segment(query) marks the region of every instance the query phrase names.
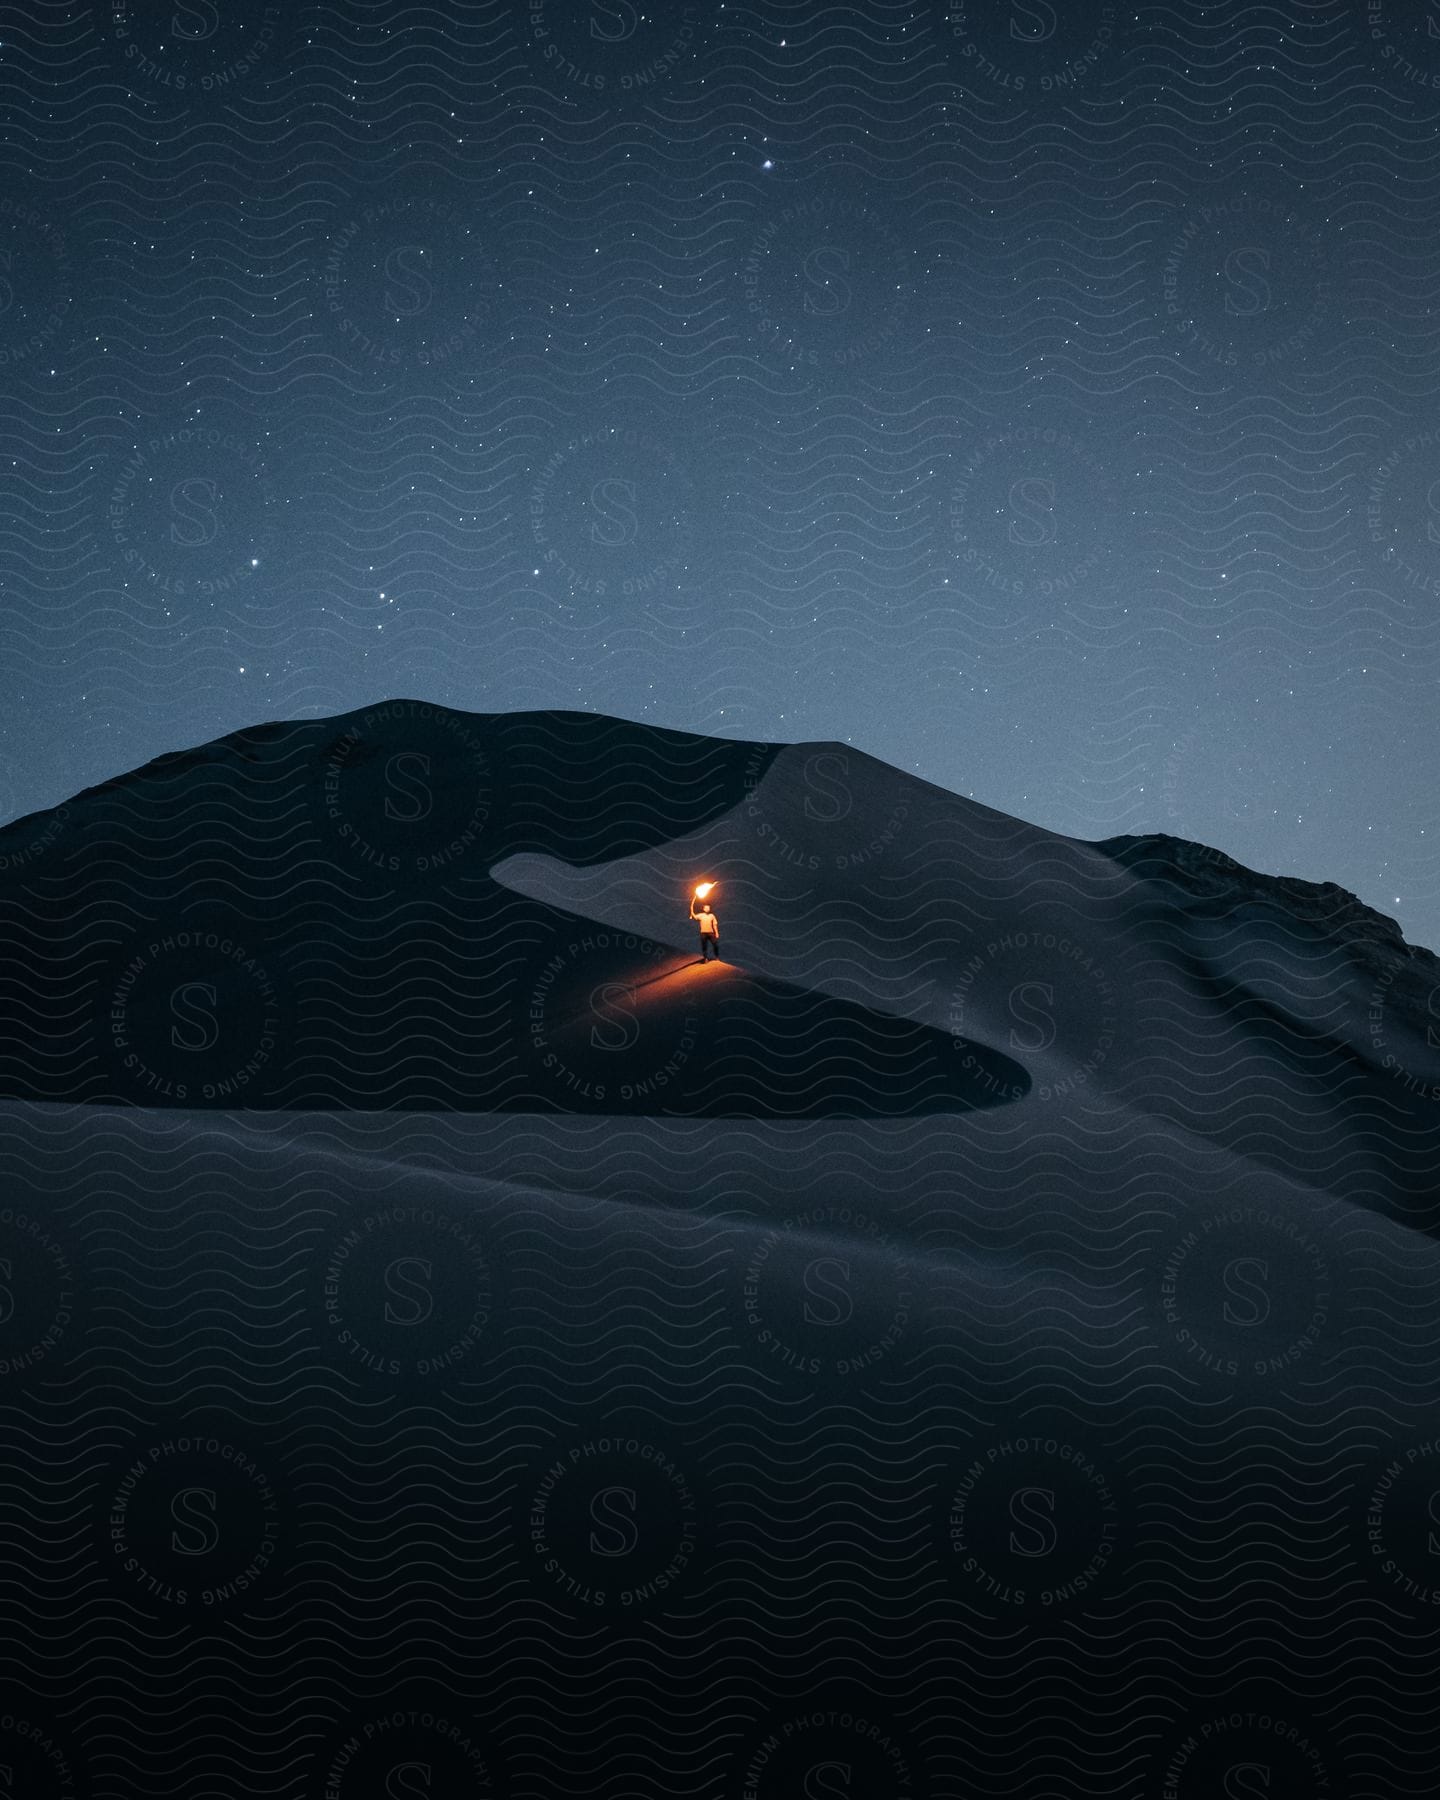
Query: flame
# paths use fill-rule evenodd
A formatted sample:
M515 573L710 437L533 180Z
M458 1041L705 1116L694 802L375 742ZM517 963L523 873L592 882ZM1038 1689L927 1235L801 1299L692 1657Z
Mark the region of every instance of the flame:
M705 899L717 884L711 881L707 881L696 885L694 892L696 899Z

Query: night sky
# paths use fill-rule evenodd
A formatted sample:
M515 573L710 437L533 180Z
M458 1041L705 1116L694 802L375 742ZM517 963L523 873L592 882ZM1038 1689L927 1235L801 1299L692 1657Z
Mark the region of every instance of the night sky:
M160 754L264 720L322 716L401 694L477 711L574 707L732 738L841 740L996 808L1082 838L1159 830L1217 845L1257 869L1340 883L1440 948L1437 679L1440 674L1440 5L1417 0L1125 7L1096 0L865 0L864 5L515 0L436 6L125 0L90 7L17 0L0 30L0 472L0 821L40 808Z

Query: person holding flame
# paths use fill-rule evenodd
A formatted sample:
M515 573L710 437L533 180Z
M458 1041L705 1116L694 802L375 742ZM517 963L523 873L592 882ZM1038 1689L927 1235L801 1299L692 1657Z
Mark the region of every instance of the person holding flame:
M701 962L709 961L712 949L714 960L719 960L718 943L719 934L718 919L708 898L717 884L712 882L702 882L695 887L690 906L690 917L697 922L700 936Z

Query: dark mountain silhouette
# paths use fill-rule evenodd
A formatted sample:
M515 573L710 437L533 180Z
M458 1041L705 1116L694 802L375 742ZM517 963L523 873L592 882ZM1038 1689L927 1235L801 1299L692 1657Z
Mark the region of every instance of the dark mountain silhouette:
M1257 875L1215 852L1160 835L1083 845L1008 820L838 745L780 746L717 740L571 711L476 716L403 699L329 720L260 726L156 761L0 831L0 1090L16 1097L163 1106L647 1112L681 1116L878 1115L1015 1104L1040 1072L1154 1103L1204 1099L1221 1049L1240 1031L1251 1078L1287 1085L1294 1105L1377 1092L1396 1105L1429 1094L1440 962L1341 889ZM723 872L724 965L698 967L685 908L692 879ZM513 876L530 858L594 874L582 894L632 878L624 902L596 910L574 885L527 890ZM902 822L939 802L941 814L924 836ZM908 979L892 992L883 977L898 958ZM1002 941L1028 929L1029 950Z

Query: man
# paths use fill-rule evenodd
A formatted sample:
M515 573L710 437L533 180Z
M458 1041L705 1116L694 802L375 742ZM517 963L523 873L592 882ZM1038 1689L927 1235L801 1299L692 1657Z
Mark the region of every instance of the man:
M692 897L690 910L691 916L697 923L699 929L701 958L702 962L710 960L710 950L714 955L714 960L720 960L718 950L718 918L714 912L709 901L698 901Z

